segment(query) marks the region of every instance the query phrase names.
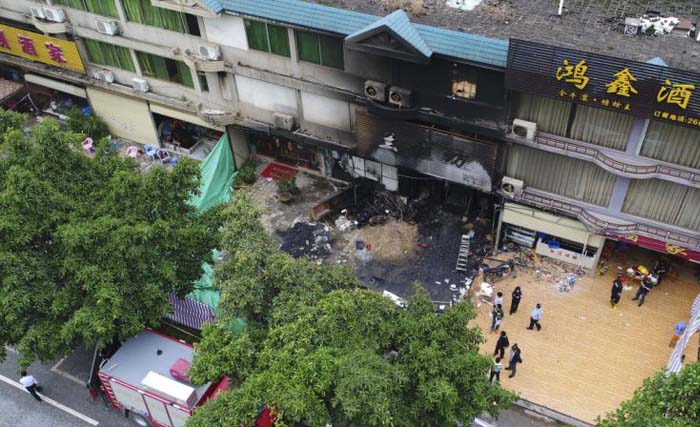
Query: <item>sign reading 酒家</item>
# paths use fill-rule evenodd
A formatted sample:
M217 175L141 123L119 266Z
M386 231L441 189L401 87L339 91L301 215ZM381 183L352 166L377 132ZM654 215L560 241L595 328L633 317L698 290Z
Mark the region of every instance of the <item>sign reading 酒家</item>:
M57 38L45 36L41 34L27 31L0 24L0 53L8 54L32 60L78 72L85 73L85 69L78 50L76 44L73 42Z
M506 73L506 84L509 89L525 93L560 99L576 103L634 115L638 117L649 118L700 128L700 74L693 73L657 65L545 45L533 42L511 39L509 49Z

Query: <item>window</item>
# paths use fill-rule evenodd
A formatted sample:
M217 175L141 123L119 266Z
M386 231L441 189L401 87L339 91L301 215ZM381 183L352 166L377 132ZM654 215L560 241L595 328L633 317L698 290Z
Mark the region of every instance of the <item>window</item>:
M684 166L700 169L700 145L698 141L700 138L700 132L692 128L652 120L648 127L641 151L641 155L659 160L673 163Z
M476 83L471 81L464 80L462 81L453 81L452 86L452 94L457 97L465 99L474 99L476 96L477 87Z
M161 28L168 30L200 36L200 32L196 17L182 13L153 6L148 0L122 0L128 21Z
M700 189L685 186L680 184L658 179L647 179L643 180L632 180L625 199L622 211L628 214L677 226L696 231L700 231L700 217L697 213L697 209L700 204Z
M137 52L138 59L143 75L145 76L180 84L193 88L194 87L191 70L184 62L174 60L142 52Z
M249 48L282 56L290 57L290 48L287 28L262 22L246 20L245 25Z
M81 10L105 16L118 18L118 12L114 0L53 0L53 4Z
M330 67L341 69L344 67L343 52L343 43L342 39L323 35L306 31L295 31L299 57L300 60Z
M94 40L90 39L83 39L86 48L89 61L96 64L120 68L128 71L135 72L135 68L133 62L129 49L122 47Z
M209 90L206 74L203 72L197 72L197 75L199 83L200 88L202 92L208 92Z

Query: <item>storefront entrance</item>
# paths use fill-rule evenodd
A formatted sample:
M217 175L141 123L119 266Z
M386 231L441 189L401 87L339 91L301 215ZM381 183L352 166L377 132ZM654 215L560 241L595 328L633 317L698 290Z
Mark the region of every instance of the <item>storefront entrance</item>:
M272 158L276 161L296 167L300 167L315 171L320 173L323 164L322 155L315 148L306 146L291 140L286 139L279 137L256 135L250 135L251 144L255 147L256 154Z
M168 150L196 159L201 160L214 148L223 134L223 132L194 124L190 122L167 116L156 113L152 113L159 140L162 146Z

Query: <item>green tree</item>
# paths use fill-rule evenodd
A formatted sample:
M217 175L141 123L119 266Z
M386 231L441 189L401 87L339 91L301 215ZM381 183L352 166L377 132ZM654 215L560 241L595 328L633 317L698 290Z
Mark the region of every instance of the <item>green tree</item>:
M398 307L377 293L360 289L352 271L342 268L321 266L304 259L297 260L279 251L259 222L260 212L245 194L237 193L237 197L226 210L223 243L229 257L217 267L215 278L222 295L218 323L205 327L190 374L194 381L202 383L228 374L236 386L198 410L188 422L189 427L214 427L253 423L261 407L277 408L279 425L302 426L349 425L368 427L453 426L459 421L466 422L484 411L494 412L508 405L513 396L485 379L492 362L477 352L483 338L478 329L466 326L476 315L468 301L457 304L438 316L427 293L417 284L405 310ZM233 333L226 324L237 317L246 318L249 326L243 332Z
M643 384L629 401L623 402L617 410L608 414L603 420L598 420L597 427L693 427L700 426L700 363L689 363L680 373L667 375L663 372L659 372L654 376L645 380Z
M43 360L66 354L79 344L104 346L116 339L122 340L139 332L145 325L157 325L169 308L167 294L172 291L181 295L190 291L192 282L201 275L201 263L211 256L209 251L218 244L218 225L215 217L199 215L186 201L198 189L199 173L197 165L189 161L181 162L171 171L158 167L143 175L133 160L120 158L106 140L99 142L95 156L91 158L81 154L80 143L84 135L61 131L57 123L49 120L35 127L27 139L17 127L6 131L0 155L0 325L0 349L13 344L22 355L21 362L25 366L37 358Z

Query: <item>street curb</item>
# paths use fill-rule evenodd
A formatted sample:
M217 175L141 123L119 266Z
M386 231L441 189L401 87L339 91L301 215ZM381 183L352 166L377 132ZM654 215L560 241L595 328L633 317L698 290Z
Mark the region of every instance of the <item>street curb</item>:
M534 412L542 416L546 417L573 427L594 427L594 425L554 410L531 402L523 399L518 399L513 404L527 410Z

